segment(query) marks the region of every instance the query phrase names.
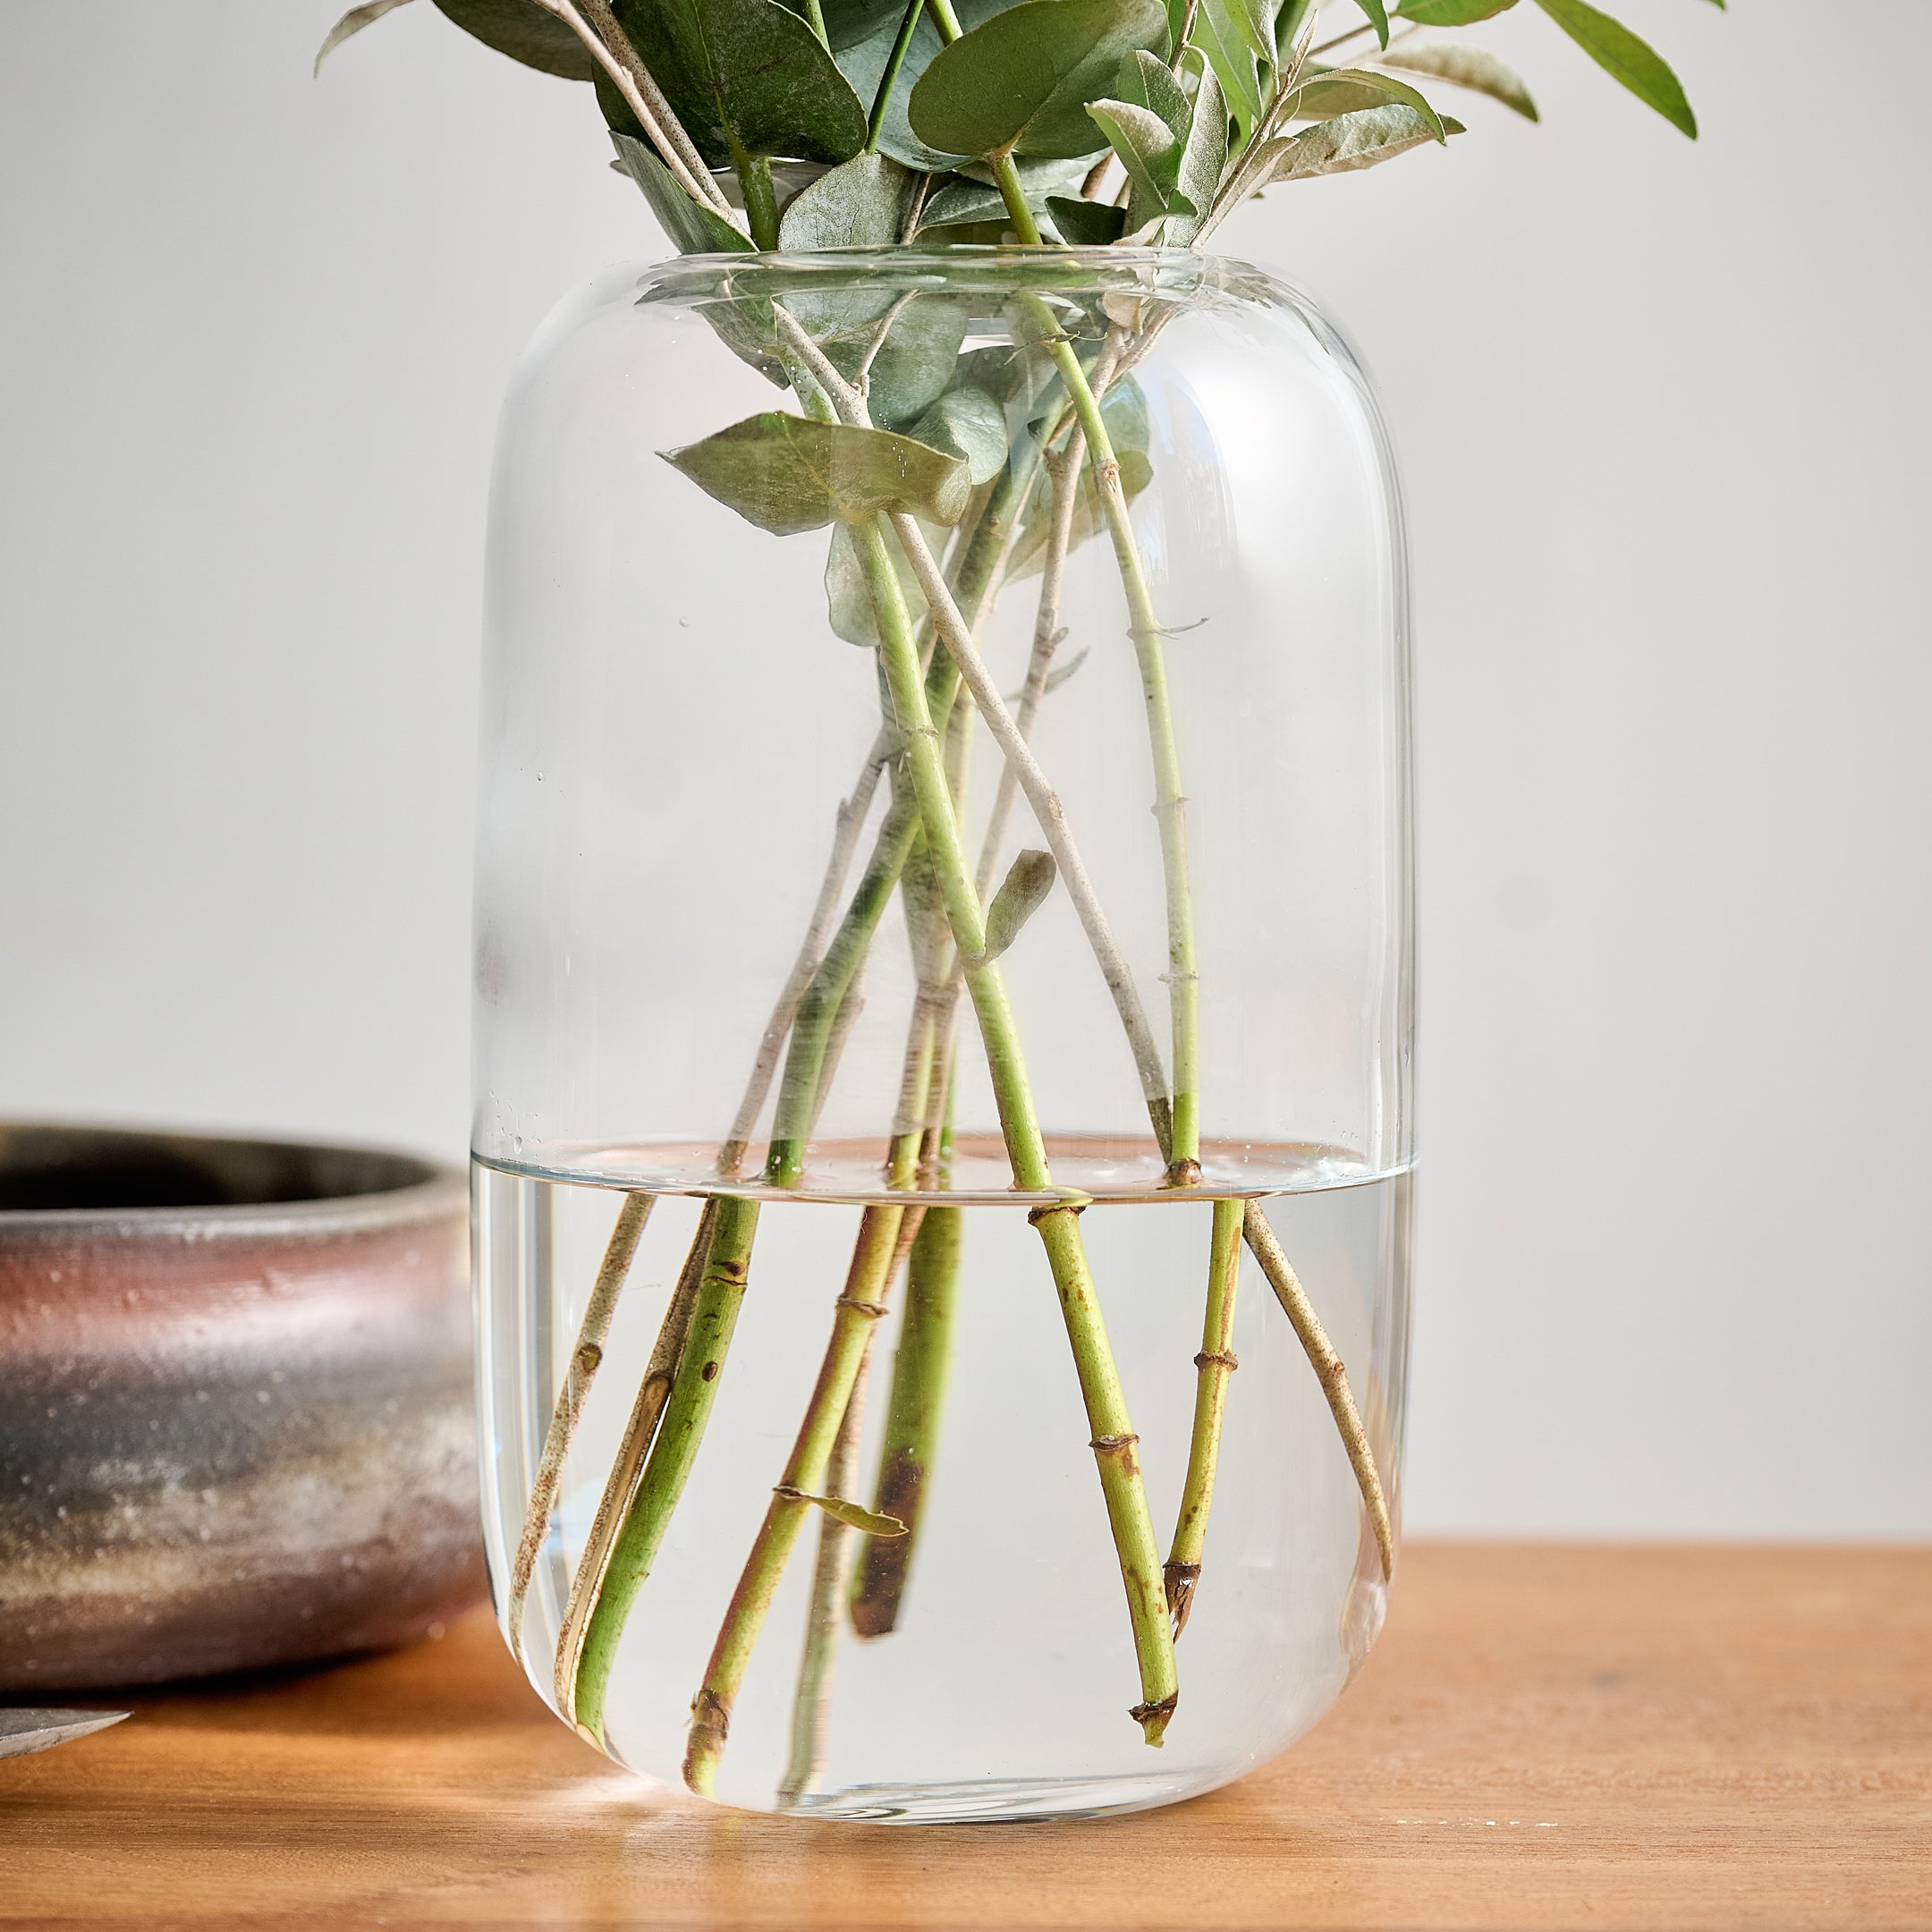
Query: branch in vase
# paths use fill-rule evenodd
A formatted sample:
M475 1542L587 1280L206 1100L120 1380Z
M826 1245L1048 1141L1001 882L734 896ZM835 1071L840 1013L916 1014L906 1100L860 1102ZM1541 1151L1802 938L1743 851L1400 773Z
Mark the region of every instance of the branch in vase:
M1343 1363L1258 1201L1249 1200L1244 1209L1243 1235L1286 1314L1321 1385L1347 1453L1369 1517L1385 1580L1393 1579L1395 1541L1386 1496Z
M611 1320L653 1205L651 1195L632 1191L623 1197L588 1301L562 1386L557 1394L544 1447L527 1504L523 1527L513 1561L505 1618L513 1653L521 1658L521 1631L529 1588L555 1503L563 1469L584 1404L601 1363Z
M584 1633L598 1597L618 1530L635 1493L689 1335L692 1312L716 1222L717 1204L714 1198L706 1201L670 1299L575 1571L560 1630L553 1685L558 1708L567 1722L576 1723L576 1690Z

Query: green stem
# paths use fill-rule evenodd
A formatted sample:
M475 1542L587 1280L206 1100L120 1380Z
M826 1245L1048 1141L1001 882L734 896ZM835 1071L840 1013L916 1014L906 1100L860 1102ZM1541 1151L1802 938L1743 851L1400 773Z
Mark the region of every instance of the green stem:
M917 803L901 782L895 782L895 796L879 828L872 852L839 926L796 1009L780 1088L764 1177L770 1186L790 1187L801 1178L829 1042L839 1013L905 865L918 826Z
M830 51L826 25L822 9L821 0L805 0L805 17L814 34L825 49Z
M601 1743L610 1675L626 1620L650 1568L690 1473L714 1403L717 1385L742 1301L759 1210L756 1202L725 1197L718 1201L715 1230L679 1365L637 1490L615 1538L603 1584L585 1631L575 1695L576 1721Z
M926 702L911 624L882 530L876 521L853 525L854 542L878 621L883 664L898 723L907 740L907 759L924 830L980 1030L1016 1188L1027 1192L1050 1192L1053 1182L1016 1026L999 966L985 960L984 915L960 832L932 715ZM1126 1591L1140 1671L1142 1700L1133 1710L1149 1743L1158 1745L1178 1700L1172 1640L1152 1525L1135 1452L1136 1443L1085 1256L1076 1205L1063 1203L1030 1213L1049 1259L1081 1385L1098 1470Z
M877 153L889 102L904 64L926 0L910 0L885 67L869 115L866 151Z
M948 1376L964 1222L963 1210L951 1207L928 1207L911 1251L905 1309L895 1351L874 1511L902 1521L906 1533L896 1538L865 1538L854 1571L850 1612L854 1630L862 1637L882 1636L895 1628L922 1511L926 1482L935 1457Z
M1021 243L1028 246L1043 246L1043 238L1026 199L1016 164L1011 153L1007 152L992 157L992 166L1007 208L1009 218Z
M865 1209L851 1268L837 1302L833 1332L800 1433L733 1593L693 1707L682 1775L689 1788L701 1795L711 1795L733 1707L759 1633L814 1496L822 1492L826 1470L855 1385L873 1322L883 1317L903 1208L876 1205Z
M1090 463L1103 498L1119 573L1129 606L1130 629L1141 678L1157 794L1155 808L1162 855L1168 933L1168 983L1172 1034L1172 1114L1169 1176L1174 1185L1191 1185L1199 1180L1199 979L1186 840L1185 811L1162 636L1120 479L1119 464L1099 406L1072 344L1057 340L1050 345L1086 436ZM1028 302L1044 330L1056 328L1051 311L1035 296Z
M779 247L778 213L768 155L749 155L740 148L733 157L741 188L751 240L760 251L772 251Z
M1231 1346L1241 1255L1243 1203L1221 1198L1214 1202L1211 1250L1201 1352L1195 1357L1198 1380L1190 1456L1176 1528L1165 1572L1165 1590L1177 1639L1185 1627L1200 1574L1208 1520L1215 1485L1228 1379L1238 1365Z

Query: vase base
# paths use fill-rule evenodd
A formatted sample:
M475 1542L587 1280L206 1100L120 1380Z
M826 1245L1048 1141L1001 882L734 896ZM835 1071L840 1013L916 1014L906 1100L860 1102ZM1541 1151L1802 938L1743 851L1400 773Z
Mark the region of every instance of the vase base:
M1067 1779L999 1779L903 1786L863 1784L801 1797L787 1809L793 1815L852 1821L893 1824L996 1823L1087 1818L1146 1809L1196 1795L1222 1780L1196 1774Z

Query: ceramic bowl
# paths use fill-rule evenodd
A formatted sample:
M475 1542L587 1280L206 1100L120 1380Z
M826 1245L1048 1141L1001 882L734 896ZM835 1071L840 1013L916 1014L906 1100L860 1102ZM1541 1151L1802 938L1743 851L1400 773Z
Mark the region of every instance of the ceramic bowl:
M21 1125L0 1128L0 1698L139 1683L306 1661L408 1640L473 1600L482 1589L466 1278L467 1186L458 1172L393 1153L170 1134Z

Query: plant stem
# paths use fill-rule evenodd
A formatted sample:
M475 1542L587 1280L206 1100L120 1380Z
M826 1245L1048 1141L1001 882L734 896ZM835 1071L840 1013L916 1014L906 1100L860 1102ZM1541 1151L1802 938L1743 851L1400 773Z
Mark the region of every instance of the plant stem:
M908 739L907 758L929 851L980 1029L1015 1183L1022 1191L1045 1192L1054 1186L1017 1032L999 966L985 960L984 913L967 862L902 597L880 527L874 521L853 525L856 546L878 622L882 659L898 723ZM1134 1449L1136 1444L1087 1265L1076 1206L1064 1203L1030 1213L1048 1255L1082 1389L1098 1470L1125 1586L1140 1669L1142 1700L1133 1710L1149 1743L1158 1745L1178 1700L1171 1634L1156 1562L1152 1527Z
M694 1304L689 1333L649 1456L612 1549L609 1564L586 1627L575 1694L576 1719L598 1742L603 1741L605 1703L615 1653L631 1606L648 1574L691 1470L715 1401L716 1386L744 1293L759 1209L756 1202L727 1197L717 1199L714 1234Z
M947 1383L964 1218L958 1207L928 1207L909 1260L906 1305L898 1336L873 1511L897 1518L906 1528L902 1537L865 1538L855 1567L850 1610L853 1629L865 1639L884 1635L895 1627L918 1534L927 1479L934 1457Z
M1119 465L1097 400L1071 343L1055 340L1049 345L1080 420L1105 508L1130 615L1130 631L1140 673L1153 763L1168 928L1168 971L1173 1066L1169 1180L1174 1185L1192 1185L1199 1180L1199 983L1186 845L1184 807L1160 624L1154 607L1120 478ZM1022 299L1042 330L1055 330L1053 313L1036 295ZM1008 205L1019 190L1015 174Z
M675 178L693 199L730 220L731 208L671 106L621 27L606 0L584 0L581 13L571 0L535 0L537 4L578 36L619 91Z
M750 155L739 148L735 156L735 165L741 187L750 236L756 247L762 251L775 250L779 244L778 214L769 156Z
M563 1383L556 1395L547 1434L527 1505L506 1602L506 1619L512 1652L521 1660L521 1631L529 1587L556 1500L563 1467L584 1404L603 1359L603 1350L615 1307L653 1205L651 1195L633 1191L624 1195L589 1295Z
M788 1766L775 1795L779 1809L793 1809L823 1772L832 1665L837 1641L839 1608L846 1580L847 1559L855 1530L826 1513L821 1516L805 1639L794 1698ZM825 1475L826 1493L842 1496L852 1494L863 1413L867 1369L863 1363L845 1410Z
M918 806L902 782L896 782L894 800L880 826L873 850L843 917L796 1010L764 1174L769 1186L794 1186L803 1173L805 1156L833 1030L878 923L903 870L918 825ZM949 702L953 675L947 661L936 656L934 668L940 679L935 696Z
M1257 1200L1245 1203L1244 1236L1287 1316L1319 1380L1353 1470L1371 1523L1385 1580L1393 1578L1395 1540L1387 1501L1341 1358L1336 1352Z
M1200 1574L1208 1520L1214 1490L1228 1378L1239 1365L1231 1347L1241 1264L1243 1209L1241 1201L1221 1199L1214 1201L1212 1241L1201 1351L1195 1359L1199 1377L1189 1462L1176 1528L1165 1572L1166 1594L1177 1639L1185 1628Z
M926 0L910 0L885 66L869 115L866 151L877 153L890 99L906 59Z
M807 21L821 46L829 53L829 44L826 22L820 0L805 0L806 16Z
M554 1679L556 1707L568 1722L575 1723L576 1686L585 1628L600 1591L617 1531L637 1487L691 1327L692 1311L716 1221L716 1200L707 1199L665 1314L573 1576L560 1630Z
M699 1795L712 1795L716 1767L726 1742L732 1709L766 1616L814 1495L822 1492L828 1461L853 1389L872 1326L886 1312L885 1294L904 1209L894 1205L866 1208L851 1268L836 1304L833 1333L801 1430L733 1594L693 1707L682 1775L688 1786Z
M728 1178L736 1172L763 1106L778 1059L801 1000L821 963L833 913L882 771L896 747L896 735L881 729L851 796L841 804L836 813L833 847L807 928L792 969L767 1022L746 1088L716 1163L720 1175Z

